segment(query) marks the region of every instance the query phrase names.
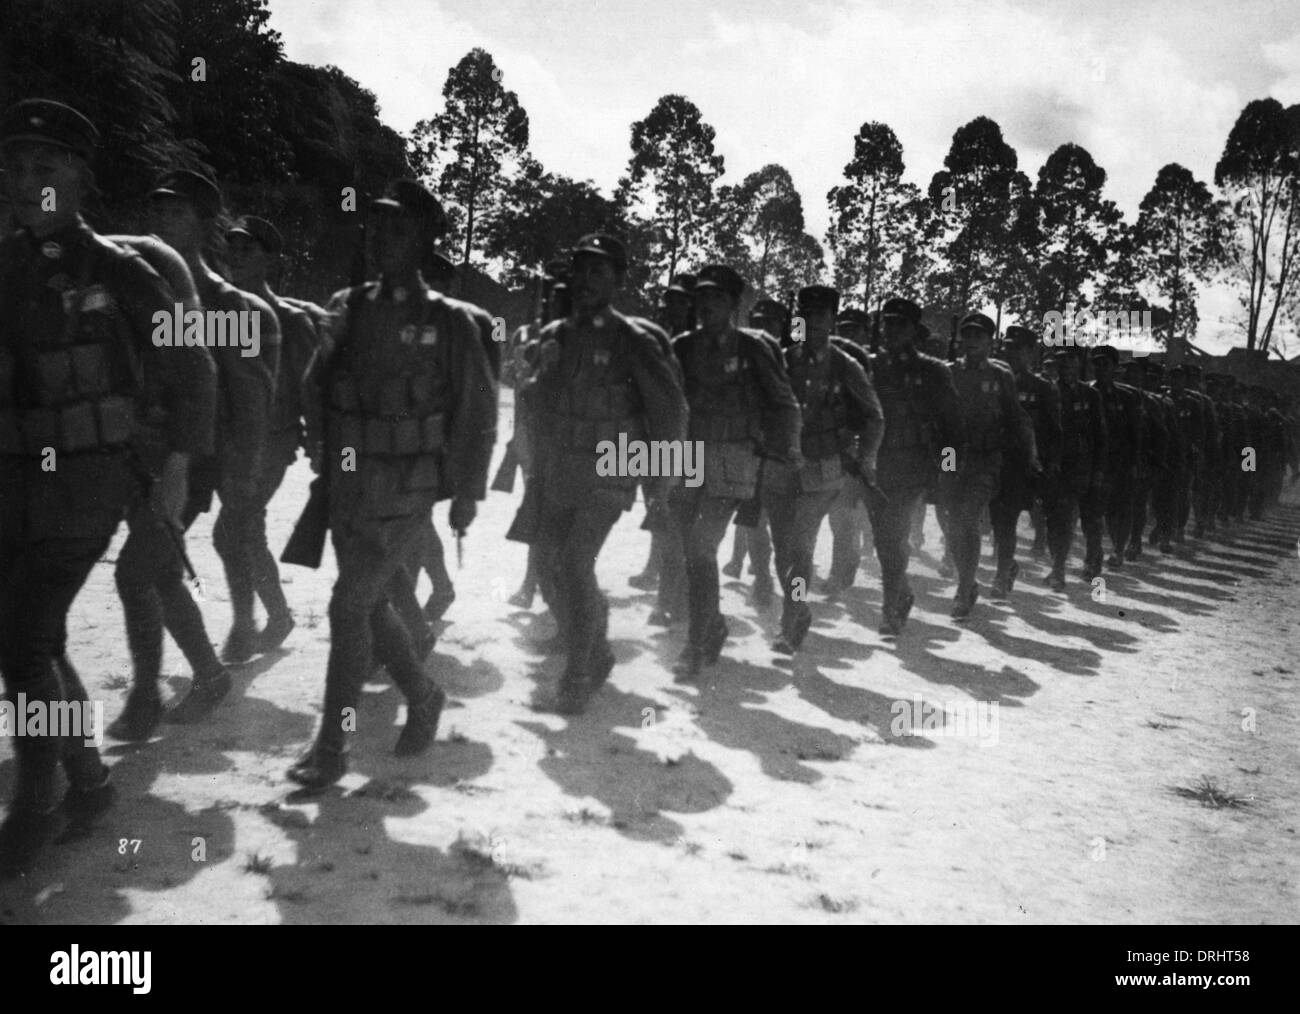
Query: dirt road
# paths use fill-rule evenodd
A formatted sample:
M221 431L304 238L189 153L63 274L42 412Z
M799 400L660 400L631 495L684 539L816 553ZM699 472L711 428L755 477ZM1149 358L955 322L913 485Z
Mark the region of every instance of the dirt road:
M981 603L965 628L947 619L952 589L927 554L914 561L918 608L897 646L877 638L879 584L870 574L840 603L814 598L816 623L797 664L776 661L767 646L778 615L755 612L740 581L724 585L733 639L701 688L676 687L668 670L683 635L646 626L653 598L626 585L647 556L640 509L622 520L600 560L618 667L585 716L570 720L541 711L560 669L528 648L549 622L506 604L524 570L523 548L503 540L517 500L492 493L467 539L458 595L430 665L454 697L430 754L405 762L390 753L404 715L400 694L383 680L367 685L350 772L336 791L306 801L292 795L283 771L313 734L322 696L332 558L319 573L285 567L284 579L299 625L282 652L238 669L236 690L207 726L170 728L142 747L106 742L123 802L92 838L58 846L30 877L0 887L0 920L6 923L629 922L1293 922L1300 918L1300 751L1296 750L1300 693L1300 511L1294 498L1271 518L1107 576L1103 597L1074 580L1067 599L1045 591L1042 564L1026 564L1011 604ZM110 722L121 708L129 666L110 564L97 567L72 614L71 653ZM190 536L191 553L210 588L204 610L213 640L223 638L230 616L207 517ZM300 461L273 505L273 544L281 547L305 498L309 473ZM189 677L177 649L167 644L168 694ZM0 741L0 798L13 787L12 743ZM826 529L817 556L824 574L831 550ZM939 710L948 712L946 728L925 730ZM932 515L927 546L939 543Z

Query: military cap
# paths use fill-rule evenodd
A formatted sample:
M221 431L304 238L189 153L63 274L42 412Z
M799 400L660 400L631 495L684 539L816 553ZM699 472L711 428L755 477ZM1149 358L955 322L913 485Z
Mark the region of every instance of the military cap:
M1119 363L1119 350L1113 346L1107 345L1096 345L1091 350L1091 357L1093 360L1104 359L1108 359L1113 363Z
M983 313L977 312L972 312L965 315L961 320L959 326L959 332L971 328L978 328L987 332L992 336L996 331L996 326L993 320Z
M452 281L457 277L457 271L455 265L450 259L440 252L434 251L425 262L425 267L429 276L430 280Z
M447 231L447 217L441 203L429 189L414 179L404 178L390 182L383 196L371 202L370 209L374 211L403 213L419 219L428 232L440 237Z
M717 264L703 266L697 273L696 277L695 292L707 288L719 288L726 292L733 298L738 299L744 292L746 284L742 277L733 269L727 265Z
M838 308L840 295L837 289L823 285L813 285L805 287L798 292L797 299L797 305L800 310L814 312L829 310L835 312Z
M670 293L677 293L689 296L692 295L697 282L696 275L689 273L683 272L675 275L670 285L666 291Z
M1046 355L1052 360L1066 357L1082 356L1084 350L1077 346L1060 345L1052 347Z
M242 216L225 232L228 239L231 235L241 234L247 236L256 242L267 252L273 254L279 254L283 248L283 239L278 230L267 220L254 216Z
M0 145L21 141L36 141L69 149L88 161L92 159L99 136L98 131L88 118L72 107L48 99L28 99L11 105L0 120Z
M882 318L893 317L901 317L909 320L917 325L921 324L922 311L920 306L910 300L899 297L893 297L885 302L882 311Z
M856 308L847 308L840 311L836 323L866 326L870 326L870 318L868 314L861 310Z
M163 197L184 200L190 203L201 217L213 218L221 211L222 203L221 193L215 182L202 174L189 170L180 169L171 171L163 175L154 189L148 196L152 199Z
M626 249L621 241L611 235L600 233L583 236L574 247L571 254L576 258L579 254L591 254L604 257L612 261L619 272L625 272L627 268L627 258Z
M1010 347L1020 347L1038 345L1039 337L1027 328L1019 325L1012 325L1006 329L1004 340Z
M750 311L751 319L757 317L761 318L776 317L783 321L789 320L791 313L784 304L772 299L760 299Z

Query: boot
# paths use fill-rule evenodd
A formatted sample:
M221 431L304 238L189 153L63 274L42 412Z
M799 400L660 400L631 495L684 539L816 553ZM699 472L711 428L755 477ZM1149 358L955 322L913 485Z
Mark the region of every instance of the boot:
M440 716L446 701L446 693L429 679L428 684L428 693L422 701L409 703L407 720L394 750L396 756L406 757L419 755L427 750L434 740Z
M348 767L346 751L326 745L318 739L298 760L287 772L287 777L305 788L312 790L321 790L335 783L345 775Z
M432 592L423 609L425 619L432 624L441 620L457 597L454 588L449 588Z
M220 657L223 662L236 665L243 664L251 660L256 654L258 637L256 629L251 623L236 624L231 629L221 651Z
M124 710L108 728L107 733L114 738L126 742L148 742L162 719L164 710L160 693L155 684L136 684L129 693Z
M232 685L232 680L228 671L223 668L213 673L200 676L196 674L189 691L179 704L164 715L164 721L173 724L195 724L204 720L228 693Z
M56 800L57 772L62 751L60 738L46 736L14 736L14 747L17 772L13 798L0 829L0 874L11 875L26 870L44 848L58 836L63 821ZM52 704L62 700L62 686L56 671L52 666L42 678L22 688L25 698ZM10 700L17 704L17 691L10 693Z
M255 650L259 653L265 654L277 651L295 628L295 623L291 614L287 611L268 620L266 625L256 638Z

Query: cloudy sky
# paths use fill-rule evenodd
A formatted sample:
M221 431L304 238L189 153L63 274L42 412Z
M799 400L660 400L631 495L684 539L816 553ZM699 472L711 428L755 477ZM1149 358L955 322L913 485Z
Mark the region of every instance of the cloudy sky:
M1103 0L1076 4L1056 0L761 2L746 0L494 0L272 0L273 20L291 60L337 65L377 94L384 119L403 132L439 110L446 73L472 46L491 52L531 117L531 149L546 167L611 188L627 163L630 126L668 92L687 95L713 127L732 182L774 160L788 167L803 196L812 232L820 236L827 222L824 194L838 182L860 124L877 119L892 126L903 146L908 178L923 187L940 166L955 128L981 114L995 118L1032 179L1052 149L1065 142L1081 143L1109 173L1108 192L1130 218L1162 165L1178 161L1208 181L1234 119L1248 100L1271 95L1286 104L1300 102L1300 22L1295 1Z

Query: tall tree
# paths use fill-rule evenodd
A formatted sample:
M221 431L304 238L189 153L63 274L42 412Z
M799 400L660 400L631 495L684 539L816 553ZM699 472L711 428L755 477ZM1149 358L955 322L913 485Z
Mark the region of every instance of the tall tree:
M704 122L697 107L682 95L664 95L645 119L632 124L631 153L626 176L621 180L615 202L632 218L640 213L651 229L653 246L649 256L656 272L666 283L677 270L679 264L703 244L702 226L713 217L714 184L724 172L724 158L714 152L715 130Z
M411 160L423 178L437 181L437 190L463 212L463 264L469 264L482 218L490 218L498 206L510 176L510 163L523 160L529 141L529 120L515 93L506 89L501 82L502 75L489 52L476 47L451 69L443 89L444 110L432 118L418 122L411 137Z
M998 265L1006 260L1006 247L1012 240L1012 204L1015 191L1024 185L1017 180L1018 157L1014 149L1004 141L1000 127L990 118L980 116L956 130L943 169L932 178L928 193L931 207L926 237L937 246L944 264L931 276L931 285L944 285L943 309L955 316L980 301L995 298L992 283Z
M1240 223L1231 252L1239 277L1248 287L1241 301L1247 313L1247 349L1268 350L1279 310L1295 286L1296 260L1300 252L1300 104L1286 109L1272 98L1249 102L1232 128L1215 172L1215 182L1232 205Z
M854 157L843 169L847 182L832 189L827 196L832 218L828 238L835 257L837 285L846 292L859 287L864 306L873 307L883 294L899 290L905 253L919 242L917 207L919 189L901 179L904 169L901 145L891 128L880 122L864 122L854 140Z
M1222 205L1214 199L1206 185L1198 180L1183 166L1171 162L1160 170L1152 188L1143 199L1133 234L1133 254L1139 274L1150 281L1168 306L1169 320L1165 334L1167 347L1175 360L1182 358L1185 343L1195 337L1198 319L1196 304L1196 282L1206 280L1223 265L1225 254Z
M782 165L770 164L746 177L738 186L719 186L709 230L708 254L728 263L752 279L757 289L765 291L774 285L778 274L787 277L797 274L808 253L802 200L788 171Z
M1042 260L1038 277L1038 301L1040 313L1054 310L1064 313L1069 305L1081 308L1089 303L1096 284L1104 278L1108 254L1115 246L1122 217L1114 203L1101 195L1107 174L1080 145L1064 144L1053 152L1040 170L1034 194L1042 233Z

